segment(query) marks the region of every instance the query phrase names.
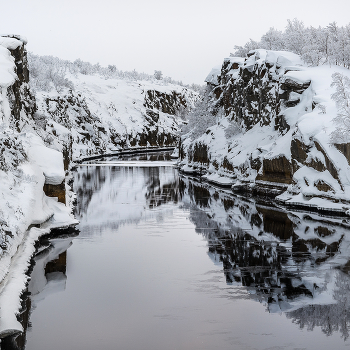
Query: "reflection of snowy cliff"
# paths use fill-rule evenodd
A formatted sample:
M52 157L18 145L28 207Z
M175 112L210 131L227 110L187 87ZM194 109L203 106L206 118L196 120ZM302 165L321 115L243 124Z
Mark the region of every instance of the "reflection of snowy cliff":
M37 302L43 299L48 295L61 290L65 290L66 278L66 251L71 246L74 236L64 238L59 238L50 240L50 245L34 257L35 265L31 274L31 279L28 285L28 290L31 294L31 301L34 302L34 307Z
M234 196L228 191L221 190L187 179L183 179L182 198L185 207L190 210L190 219L195 223L198 233L203 234L208 241L210 258L216 263L222 262L227 283L246 286L253 297L266 305L269 312L284 312L302 327L313 328L316 324L329 333L338 329L347 338L347 324L350 320L347 315L350 310L347 301L350 297L350 280L347 275L349 262L349 226L344 220L330 219L300 212L289 212L268 208L251 200ZM329 311L333 319L320 316L324 312L325 316Z
M160 209L160 204L164 204L170 202L177 202L178 198L176 189L178 180L176 174L176 170L168 163L162 163L164 166L154 167L140 167L142 161L138 166L101 166L93 167L85 166L79 167L75 175L74 184L74 190L77 194L78 200L76 214L80 221L80 227L93 226L118 228L120 224L131 222L137 222L142 219L162 215L171 208L163 205Z
M73 238L79 233L73 227L65 230L56 230L49 236L40 239L40 246L33 258L33 268L30 275L31 279L28 283L27 288L22 295L22 306L17 318L23 328L23 332L18 332L11 336L1 339L1 349L12 350L25 349L26 343L27 333L31 326L30 317L33 309L35 309L40 301L52 294L66 290L66 281L67 249L71 246ZM56 237L53 239L48 239L48 237Z

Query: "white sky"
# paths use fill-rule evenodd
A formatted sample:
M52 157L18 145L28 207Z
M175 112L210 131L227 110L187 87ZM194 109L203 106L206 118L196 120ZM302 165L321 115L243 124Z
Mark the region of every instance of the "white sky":
M221 63L233 50L234 45L244 45L249 39L258 40L271 26L283 31L288 19L299 18L307 26L325 26L334 21L341 25L350 23L350 0L295 0L291 1L277 0L139 0L0 0L0 33L22 34L28 38L28 50L41 55L52 55L65 59L74 60L78 58L94 64L98 62L103 66L114 63L118 69L143 71L150 74L157 70L162 70L164 76L168 76L186 83L202 83L212 67Z

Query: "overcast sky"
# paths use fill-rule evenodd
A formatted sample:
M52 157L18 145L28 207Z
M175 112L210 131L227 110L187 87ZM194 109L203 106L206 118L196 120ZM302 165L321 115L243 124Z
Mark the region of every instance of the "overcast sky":
M53 0L0 0L0 33L22 34L28 38L28 50L41 55L52 55L65 59L74 60L78 58L94 64L98 62L102 65L115 64L118 69L142 71L151 74L156 70L162 70L164 76L168 76L186 83L202 83L212 67L221 63L233 50L234 45L244 45L249 39L258 40L271 26L283 31L289 19L298 18L307 26L325 26L334 21L343 26L350 22L350 0L296 0L292 1L276 0L209 0Z

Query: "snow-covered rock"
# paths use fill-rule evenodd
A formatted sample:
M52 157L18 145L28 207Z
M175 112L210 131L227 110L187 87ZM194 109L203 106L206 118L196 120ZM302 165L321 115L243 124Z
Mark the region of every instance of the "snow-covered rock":
M332 85L332 74L339 72L346 76L350 76L350 71L344 68L324 66L306 68L298 55L282 51L254 50L244 59L231 57L224 60L216 85L211 81L208 85L207 110L216 116L216 122L210 124L203 134L193 137L194 133L190 131L182 137L180 156L183 169L196 170L211 176L229 178L235 191L249 191L253 193L272 196L287 205L308 207L316 210L346 212L350 207L350 188L349 145L341 142L337 143L332 136L337 127L333 120L337 115L336 105L331 96L335 89ZM195 129L195 124L188 129Z
M26 60L25 39L19 36L9 36L0 38L0 173L0 338L13 332L21 331L22 327L16 317L20 307L20 295L25 288L28 278L26 274L31 257L35 250L34 244L41 235L50 232L51 228L67 226L78 223L71 216L70 209L58 201L45 195L44 190L45 184L52 185L62 184L65 177L62 154L54 149L47 148L42 140L37 134L30 132L23 132L23 128L32 129L29 124L34 124L33 117L36 107L35 99L31 93L28 84L29 75Z
M183 121L180 115L182 111L191 108L198 94L191 90L177 85L169 84L165 85L156 81L152 82L117 79L106 79L100 75L66 74L74 85L74 90L66 88L59 92L53 89L51 92L37 91L36 96L38 110L35 114L35 118L38 129L48 144L67 153L67 157L78 159L90 156L111 153L126 147L143 146L175 146L177 142L179 127Z

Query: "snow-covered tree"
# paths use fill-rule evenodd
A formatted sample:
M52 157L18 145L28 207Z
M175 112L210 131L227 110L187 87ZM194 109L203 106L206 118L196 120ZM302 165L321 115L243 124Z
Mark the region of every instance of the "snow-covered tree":
M108 65L108 69L111 73L112 74L116 72L117 70L116 66L114 65Z
M69 61L65 61L51 56L39 56L28 53L28 59L30 75L30 85L34 90L49 91L53 88L58 92L59 92L64 88L74 89L73 83L66 77L67 71L68 71Z
M347 27L343 27L337 28L336 36L333 45L333 55L335 59L337 65L343 66L349 69L350 65L350 25L345 26Z
M279 31L272 27L271 26L267 33L262 36L260 43L260 48L266 49L269 50L284 50L285 46L283 38L283 32Z
M183 126L182 130L182 134L185 134L192 139L194 139L200 136L211 126L215 125L216 121L216 116L211 109L210 111L209 105L210 91L208 87L204 91L201 97L197 102L194 107L187 116L188 124Z
M340 73L335 73L332 75L333 81L331 85L331 86L336 88L336 93L332 94L332 98L336 103L339 111L338 115L342 117L346 117L350 118L350 79L346 76Z
M332 134L332 141L340 143L349 141L350 129L350 79L342 74L338 73L334 73L332 76L333 80L331 86L335 87L336 89L335 93L331 96L336 103L338 111L337 117L333 120L338 124L337 130Z
M155 79L160 80L161 80L163 75L161 71L160 70L156 70L155 69L154 74Z
M287 51L291 51L300 55L302 54L302 50L304 46L305 42L305 28L303 22L296 19L296 18L292 20L292 21L288 19L288 23L284 34L284 39L285 47Z
M327 30L320 27L318 28L311 27L304 30L304 45L301 50L302 59L311 66L317 66L324 63L328 60L329 52L328 48L329 42L329 34Z
M239 57L246 57L246 55L250 52L248 51L254 50L260 48L260 43L250 39L249 43L248 41L244 46L238 46L236 45L234 46L235 52L230 54L230 56Z
M235 52L230 56L236 56L245 57L249 51L259 48L270 50L285 50L293 52L300 55L307 64L311 66L315 66L324 64L337 65L350 68L350 24L340 27L334 22L325 27L305 27L302 21L297 19L289 20L284 32L271 28L261 38L259 42L250 39L244 46L234 46Z

